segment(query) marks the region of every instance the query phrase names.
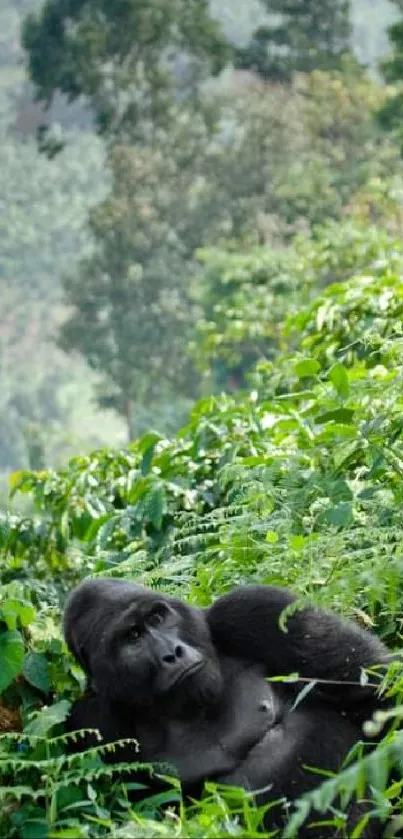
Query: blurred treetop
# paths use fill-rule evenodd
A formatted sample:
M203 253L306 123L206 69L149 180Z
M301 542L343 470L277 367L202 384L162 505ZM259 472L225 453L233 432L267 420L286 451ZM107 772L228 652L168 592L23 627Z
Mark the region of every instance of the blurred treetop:
M264 78L290 82L295 72L309 72L315 69L334 69L339 66L341 57L351 51L350 0L261 0L269 13L269 21L257 28L248 46L238 51L238 61L241 67L252 69Z
M29 15L23 28L23 44L28 53L30 76L36 87L38 99L49 105L58 89L72 101L84 95L92 107L99 133L122 137L128 128L133 138L133 128L149 137L156 124L166 125L172 96L183 100L191 97L201 79L207 74L218 72L228 60L230 49L218 23L210 16L208 0L81 0L47 0L40 11Z

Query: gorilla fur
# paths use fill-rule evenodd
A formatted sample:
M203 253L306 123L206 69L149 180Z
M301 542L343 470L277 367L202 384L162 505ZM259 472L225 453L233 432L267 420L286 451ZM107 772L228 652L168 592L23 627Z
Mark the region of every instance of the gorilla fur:
M337 773L352 746L363 737L362 725L381 704L375 685L362 683L362 670L388 662L390 652L374 635L321 609L308 606L290 613L284 631L279 624L282 612L296 600L290 590L267 586L243 586L219 598L205 611L137 584L109 577L85 580L70 595L64 613L64 633L70 650L86 672L88 683L87 693L73 705L67 729L98 728L105 742L134 737L140 748L122 747L107 759L170 764L179 776L185 795L200 796L205 779L255 790L257 803L293 799L316 787L322 778L313 769ZM301 701L299 682L267 682L268 677L298 673L301 680L313 680L312 688ZM267 829L282 828L285 816L281 802L269 808L264 822ZM304 826L298 836L335 837L334 828ZM346 828L349 832L366 811L366 803L352 803ZM379 839L380 825L371 820L360 835L366 839Z

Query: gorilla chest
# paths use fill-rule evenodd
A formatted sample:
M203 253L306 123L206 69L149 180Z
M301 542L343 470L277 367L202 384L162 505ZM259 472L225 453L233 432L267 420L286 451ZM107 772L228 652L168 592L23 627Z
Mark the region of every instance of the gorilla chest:
M248 762L248 758L265 739L269 732L278 728L281 709L275 696L260 669L253 667L243 669L226 683L222 702L218 710L211 714L207 712L188 718L170 720L164 725L163 739L156 748L154 754L149 753L145 755L146 759L163 761L172 765L176 770L183 784L199 783L208 778L223 778L232 774Z

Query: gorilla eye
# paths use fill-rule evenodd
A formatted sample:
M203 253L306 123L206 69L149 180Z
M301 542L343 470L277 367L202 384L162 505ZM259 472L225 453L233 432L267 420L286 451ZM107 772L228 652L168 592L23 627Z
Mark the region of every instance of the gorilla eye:
M135 642L139 640L141 636L141 631L139 627L135 625L129 631L128 636L130 640Z
M165 606L159 606L148 616L147 621L148 624L153 627L157 626L163 622L165 615Z

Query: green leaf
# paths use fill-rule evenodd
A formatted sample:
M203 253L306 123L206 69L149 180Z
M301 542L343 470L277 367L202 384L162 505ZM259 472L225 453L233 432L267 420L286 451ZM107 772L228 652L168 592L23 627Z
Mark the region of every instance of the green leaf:
M93 520L92 520L82 539L85 542L89 542L93 540L97 535L101 529L104 524L109 521L114 514L114 513L109 511Z
M38 736L45 736L55 726L65 721L70 711L71 703L67 700L62 700L48 707L44 707L28 724L24 729L24 732Z
M302 798L297 801L298 810L293 813L286 826L283 833L284 839L293 839L298 835L297 831L301 826L308 816L311 808L309 800Z
M155 446L153 444L147 451L144 455L142 459L140 468L142 476L146 476L150 471L151 466L154 453Z
M289 536L289 544L291 549L296 551L300 551L306 546L307 542L307 537L303 535L299 534Z
M161 438L157 433L150 432L142 438L141 442L140 449L143 453L143 457L141 463L140 469L143 476L145 476L149 473L154 453L155 447Z
M370 783L378 790L382 791L386 789L389 777L389 767L387 757L389 756L384 752L378 752L375 759L371 760L368 764L368 774Z
M108 514L108 517L106 521L104 521L97 534L96 542L98 549L103 550L105 549L114 531L120 522L121 516L114 514Z
M27 681L34 687L47 694L51 688L51 682L49 674L49 665L45 656L35 652L27 653L24 659L22 672Z
M353 494L351 489L347 481L342 478L337 478L331 485L329 489L329 495L331 499L335 504L341 501L351 501L353 498Z
M352 419L354 415L354 409L340 408L331 410L319 415L314 419L317 424L324 424L332 421L347 424L351 423Z
M290 712L294 711L296 708L304 699L315 687L317 683L317 680L312 680L304 685L299 692L290 709Z
M362 454L362 442L356 440L346 444L341 448L334 451L334 463L337 470L347 467L348 462L352 462L359 459Z
M10 487L10 496L13 497L15 493L19 490L24 491L23 487L26 479L30 477L31 473L26 470L19 470L14 472L10 475L8 480ZM26 493L32 488L28 485L25 489Z
M49 827L45 820L37 819L39 820L29 819L21 826L21 834L20 832L21 839L45 839L49 834Z
M147 495L145 501L145 511L150 521L157 530L160 530L162 525L163 516L166 510L166 494L163 484L160 483L155 485Z
M128 495L128 502L132 505L136 505L143 496L147 496L149 490L150 482L150 478L139 477L133 484Z
M343 449L344 451L345 441L349 441L353 440L356 444L357 434L356 428L354 424L348 424L350 425L334 422L332 424L323 428L318 434L316 439L322 442L332 441L334 443L337 439L340 444L343 439Z
M299 378L303 378L312 376L319 372L321 368L320 363L316 359L312 358L307 358L297 362L294 366L294 372Z
M348 397L350 391L348 375L345 367L341 363L337 363L332 366L329 372L329 378L332 382L334 386L340 397L344 399Z
M25 627L32 623L35 617L35 611L32 605L10 598L1 603L0 610L0 615L6 623L9 630L13 630L17 628L18 620L22 626Z
M22 636L17 630L13 630L0 633L0 693L2 693L12 682L15 677L21 672L24 656L24 648Z
M335 526L345 528L352 524L354 518L353 513L353 508L350 502L343 501L324 511L323 517L321 516L322 521Z
M69 510L64 510L60 518L60 531L63 537L67 541L70 537L70 515Z

